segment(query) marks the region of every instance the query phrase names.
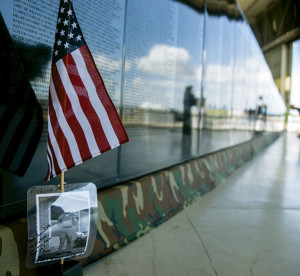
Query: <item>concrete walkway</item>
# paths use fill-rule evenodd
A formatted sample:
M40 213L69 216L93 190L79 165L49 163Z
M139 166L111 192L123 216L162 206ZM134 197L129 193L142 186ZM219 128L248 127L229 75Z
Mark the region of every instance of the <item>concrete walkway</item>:
M82 269L85 275L128 276L154 275L165 276L205 275L234 276L252 275L259 276L275 275L286 276L300 276L300 139L294 134L287 134L279 139L259 155L239 169L215 190L209 193L168 221L138 240L110 255Z

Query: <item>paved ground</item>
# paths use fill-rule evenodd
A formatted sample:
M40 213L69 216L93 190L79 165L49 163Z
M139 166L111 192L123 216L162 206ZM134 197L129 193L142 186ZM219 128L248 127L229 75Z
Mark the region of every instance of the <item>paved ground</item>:
M84 276L90 275L123 276L152 275L171 276L200 275L241 276L246 275L265 276L269 275L300 276L300 139L293 133L282 137L251 161L242 166L220 186L215 190L209 193L168 221L133 243L102 259L83 268Z

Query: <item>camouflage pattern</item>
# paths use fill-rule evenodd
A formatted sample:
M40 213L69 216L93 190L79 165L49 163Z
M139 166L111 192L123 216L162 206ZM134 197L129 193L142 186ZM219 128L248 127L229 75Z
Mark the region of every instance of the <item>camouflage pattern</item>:
M280 133L273 133L259 136L255 139L190 161L152 174L136 180L98 192L98 207L97 238L92 253L88 258L79 260L85 265L102 257L142 236L180 211L193 202L200 196L215 188L225 180L234 170L257 154L279 137ZM0 226L0 275L37 275L38 271L34 269L27 269L25 265L27 248L27 221L24 217Z

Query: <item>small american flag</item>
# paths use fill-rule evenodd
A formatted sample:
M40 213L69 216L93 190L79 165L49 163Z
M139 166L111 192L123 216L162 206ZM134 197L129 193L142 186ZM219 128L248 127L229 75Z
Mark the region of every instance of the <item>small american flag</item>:
M48 128L48 142L47 155L49 171L44 181L46 181L67 170L89 159L129 141L126 131L112 102L108 94L102 79L84 39L76 18L72 4L70 0L61 0L59 9L56 34L53 55L52 68L49 93Z

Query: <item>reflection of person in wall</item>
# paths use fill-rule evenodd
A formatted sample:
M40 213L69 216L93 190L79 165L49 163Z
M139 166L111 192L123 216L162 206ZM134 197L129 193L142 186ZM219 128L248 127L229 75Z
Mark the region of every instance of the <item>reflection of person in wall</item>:
M58 225L60 226L60 230L59 234L60 240L59 252L61 253L63 250L66 242L66 250L67 252L71 252L71 250L74 246L74 241L76 238L76 233L78 230L78 218L75 213L66 212L62 214L61 214L58 219Z
M263 129L266 130L267 116L267 106L268 105L264 104L261 109L262 118L263 122Z
M259 99L257 109L257 115L260 120L261 118L261 130L265 130L266 126L267 114L267 106L268 105L264 104L263 100L263 96L259 96Z
M192 106L197 104L197 100L193 94L192 92L193 88L193 86L187 86L185 90L184 97L184 107L183 126L183 133L186 134L191 134L191 124L192 126L191 117L191 108Z

